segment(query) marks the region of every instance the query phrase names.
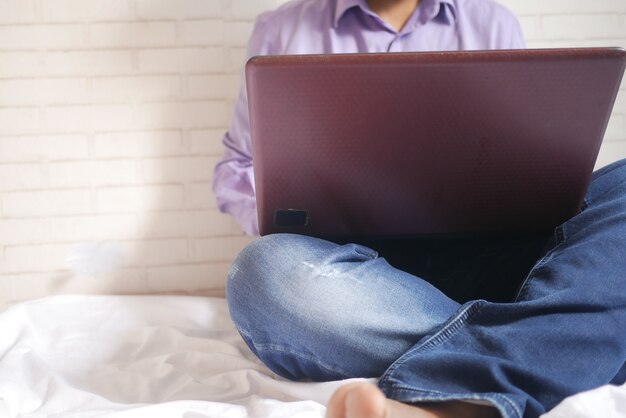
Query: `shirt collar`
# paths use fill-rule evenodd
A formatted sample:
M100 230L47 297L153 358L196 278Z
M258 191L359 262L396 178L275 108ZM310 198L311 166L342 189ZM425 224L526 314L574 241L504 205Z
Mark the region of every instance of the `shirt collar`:
M367 7L365 0L336 0L336 3L334 19L334 27L336 28L344 14L350 9L357 6L363 8ZM453 0L422 0L420 6L431 8L437 11L431 18L433 18L440 12L440 8L447 5L452 13L447 13L448 17L448 21L455 18L456 14L455 5Z
M334 27L337 28L339 21L347 11L349 9L356 6L360 6L361 4L360 0L336 0L336 3L334 19Z

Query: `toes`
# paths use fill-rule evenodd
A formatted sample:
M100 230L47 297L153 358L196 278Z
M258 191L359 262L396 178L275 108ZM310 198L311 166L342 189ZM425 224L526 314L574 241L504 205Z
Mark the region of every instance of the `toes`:
M377 387L371 384L362 382L358 382L344 385L336 391L331 398L328 405L326 418L386 418L387 412L385 396Z
M327 408L326 418L345 418L345 408L346 394L361 383L350 383L341 387L334 392L330 399L328 403Z
M361 384L348 391L345 396L345 418L386 418L387 414L387 407L385 395L376 386L369 384Z

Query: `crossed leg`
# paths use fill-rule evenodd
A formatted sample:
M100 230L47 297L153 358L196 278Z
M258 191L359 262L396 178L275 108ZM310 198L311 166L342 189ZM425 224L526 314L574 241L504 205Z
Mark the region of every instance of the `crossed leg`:
M405 404L387 399L376 387L363 383L353 384L338 390L329 403L328 418L477 417L520 416L525 409L537 415L564 397L592 386L607 383L617 375L623 384L626 345L616 337L611 324L624 323L624 311L616 308L624 305L623 278L626 225L626 160L596 172L584 211L555 232L555 242L550 251L535 267L520 290L515 303L471 303L472 311L460 311L461 305L421 279L392 267L368 248L353 245L343 246L299 236L271 236L256 241L239 256L230 272L227 293L232 317L244 339L264 363L281 376L295 380L306 379L322 381L356 377L382 377L379 386ZM419 390L432 375L441 380L430 384L435 392L438 386L457 394L447 399L475 399L471 394L481 392L483 401L501 400L503 395L483 389L482 384L498 391L510 390L512 394L495 408L459 401L424 403ZM438 339L417 357L402 355L413 347L423 347L433 333L440 337L444 330L445 339ZM454 328L454 342L449 328L442 329L447 320L458 314L467 314L451 325L467 324L468 318L477 321L468 328ZM473 344L489 355L466 356L474 352L453 348L452 343L464 348ZM542 351L529 349L527 344L509 344L513 336L542 347ZM456 378L460 370L475 377L464 381L464 387L459 391ZM567 368L573 363L595 368L596 374L586 373L583 368ZM455 361L444 364L437 357L441 352ZM493 376L504 377L498 370L506 370L506 380L494 381ZM389 367L402 356L401 368ZM562 350L566 342L577 350ZM603 356L594 355L598 347L602 347ZM415 389L406 390L406 379ZM582 355L593 362L579 361ZM435 396L426 399L445 400Z

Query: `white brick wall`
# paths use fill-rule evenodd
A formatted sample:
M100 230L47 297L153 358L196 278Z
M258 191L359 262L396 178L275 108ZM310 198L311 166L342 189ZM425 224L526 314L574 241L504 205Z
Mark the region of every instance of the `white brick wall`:
M210 186L212 168L221 153L220 139L228 125L237 91L246 45L254 15L285 2L282 0L0 0L0 300L18 300L58 292L165 292L180 291L206 293L222 288L229 261L248 242L232 219L217 212ZM501 1L519 15L531 47L611 45L626 46L626 1L622 0L505 0ZM116 247L124 261L116 272L73 277L66 258L76 253L76 244L106 242ZM626 156L626 95L623 89L610 124L599 162L600 166Z
M498 0L517 14L522 24L529 48L570 47L620 46L626 49L626 0L601 0L594 2L579 0ZM597 167L601 167L619 159L626 158L626 82L623 82L598 160Z

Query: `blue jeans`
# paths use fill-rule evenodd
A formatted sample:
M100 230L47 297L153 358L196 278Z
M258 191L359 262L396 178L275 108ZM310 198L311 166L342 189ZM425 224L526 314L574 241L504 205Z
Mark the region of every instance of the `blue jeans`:
M230 270L227 293L231 316L247 344L269 368L285 378L321 381L357 377L379 377L378 385L389 398L407 403L453 400L480 400L493 404L505 418L537 417L567 396L608 383L624 383L626 377L626 159L595 172L581 212L546 236L517 237L397 244L382 249L392 263L368 246L356 244L342 245L299 235L272 235L256 240L239 255Z

